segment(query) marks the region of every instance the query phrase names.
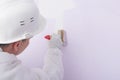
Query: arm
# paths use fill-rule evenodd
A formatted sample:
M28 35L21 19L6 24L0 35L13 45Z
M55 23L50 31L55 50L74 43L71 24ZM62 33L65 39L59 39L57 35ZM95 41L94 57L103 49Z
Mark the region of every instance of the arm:
M39 78L38 80L62 80L63 79L64 71L62 61L62 57L63 53L62 53L61 49L63 42L61 40L60 35L54 34L53 34L51 38L48 42L48 48L47 53L45 57L43 69L42 70L38 69L34 70L35 74L36 72Z
M50 41L49 42L48 46L49 44L49 46L46 57L45 56L45 61L43 69L45 73L49 76L50 80L62 80L64 73L64 71L62 61L62 56L63 54L61 50L62 44L63 44L61 40L60 35L53 34Z
M64 73L63 69L62 60L62 51L61 53L60 49L56 48L49 48L48 53L46 56L45 61L45 63L43 69L46 74L47 72L48 77L49 75L50 80L62 80L63 76L63 71Z

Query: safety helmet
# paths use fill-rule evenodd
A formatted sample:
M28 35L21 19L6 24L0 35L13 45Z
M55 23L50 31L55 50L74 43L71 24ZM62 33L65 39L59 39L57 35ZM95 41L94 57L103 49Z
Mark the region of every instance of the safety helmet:
M21 40L33 37L35 35L41 32L45 26L46 22L43 16L41 14L40 16L39 10L35 4L32 0L1 0L0 3L0 44L6 44L15 42Z

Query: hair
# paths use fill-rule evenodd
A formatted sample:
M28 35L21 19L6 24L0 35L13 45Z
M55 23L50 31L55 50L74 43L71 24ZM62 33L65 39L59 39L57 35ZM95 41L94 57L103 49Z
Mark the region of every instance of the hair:
M11 44L0 44L0 46L1 48L9 46Z
M10 44L13 44L11 43L7 44L0 44L0 48L8 47ZM23 42L27 40L28 39L25 39L21 41L23 41Z

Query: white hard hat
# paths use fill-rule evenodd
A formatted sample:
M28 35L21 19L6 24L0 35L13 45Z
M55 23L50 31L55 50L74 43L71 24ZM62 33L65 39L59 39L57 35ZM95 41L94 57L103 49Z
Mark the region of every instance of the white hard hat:
M28 1L28 0L2 0L0 3L0 44L6 44L14 42L25 39L32 37L37 34L41 32L43 29L46 23L45 19L39 14L39 11L37 7L32 0ZM3 1L3 3L1 2Z

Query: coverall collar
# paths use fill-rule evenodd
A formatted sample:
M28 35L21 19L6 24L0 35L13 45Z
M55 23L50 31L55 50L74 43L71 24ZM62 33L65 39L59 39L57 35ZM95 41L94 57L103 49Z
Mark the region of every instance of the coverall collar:
M0 64L6 62L12 62L17 60L17 57L15 55L7 53L8 52L3 52L1 48L0 49Z

